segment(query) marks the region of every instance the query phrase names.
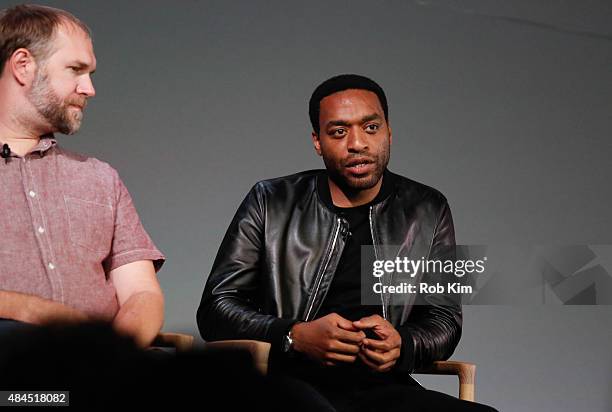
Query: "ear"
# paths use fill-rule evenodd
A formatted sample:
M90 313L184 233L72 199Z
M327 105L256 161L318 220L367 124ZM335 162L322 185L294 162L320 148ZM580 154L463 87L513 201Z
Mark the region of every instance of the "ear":
M10 71L13 76L18 83L23 86L31 83L34 79L37 67L36 61L30 51L24 48L20 48L15 50L8 60L6 69Z
M389 144L391 147L392 143L392 130L390 126L391 125L388 125L389 135Z
M313 131L311 135L313 143L316 152L320 157L321 155L321 149L319 136Z

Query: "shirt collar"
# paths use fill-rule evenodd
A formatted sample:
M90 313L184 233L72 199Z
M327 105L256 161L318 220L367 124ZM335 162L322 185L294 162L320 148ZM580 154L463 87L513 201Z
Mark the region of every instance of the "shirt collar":
M47 135L41 136L39 143L28 152L25 156L31 155L35 153L39 153L42 158L47 151L56 146L57 146L57 142L53 135Z

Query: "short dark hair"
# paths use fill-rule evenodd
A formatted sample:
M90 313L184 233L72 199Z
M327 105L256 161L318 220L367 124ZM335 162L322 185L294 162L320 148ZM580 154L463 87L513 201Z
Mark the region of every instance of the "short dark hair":
M91 38L91 31L86 25L70 13L60 9L36 5L20 5L0 11L0 74L2 74L6 62L17 49L23 48L28 49L36 59L44 60L51 50L50 43L60 25L67 23L79 28Z
M325 81L318 86L314 91L309 102L309 116L313 129L317 135L320 133L319 114L320 116L320 104L321 100L328 96L338 92L353 89L370 91L376 94L379 100L383 110L385 118L388 122L388 106L386 96L382 88L373 80L364 76L353 74L341 74Z

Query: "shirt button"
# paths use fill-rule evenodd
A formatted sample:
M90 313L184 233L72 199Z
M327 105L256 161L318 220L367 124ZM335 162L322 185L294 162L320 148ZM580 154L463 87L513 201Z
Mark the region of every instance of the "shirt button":
M54 264L50 262L48 265L49 269L53 270L54 268L55 270L55 266Z
M38 227L38 231L41 235L42 234L45 232L45 229L42 227Z
M36 196L36 191L35 193L32 189L29 193L29 196L33 198Z

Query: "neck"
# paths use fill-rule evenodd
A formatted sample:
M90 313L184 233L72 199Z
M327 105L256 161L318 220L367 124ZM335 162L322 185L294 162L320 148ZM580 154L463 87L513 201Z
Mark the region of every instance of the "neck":
M22 156L26 154L39 143L41 134L25 124L30 122L24 122L20 115L13 110L12 111L10 106L6 101L0 102L0 141L1 145L8 144L12 152Z
M328 177L330 192L333 204L338 207L347 208L360 206L368 203L375 199L381 189L383 178L379 179L375 186L371 188L362 190L358 190L344 189L338 186L333 180Z
M7 143L10 148L11 152L15 153L22 157L31 151L40 141L40 137L36 136L18 136L10 134L0 128L0 147Z

